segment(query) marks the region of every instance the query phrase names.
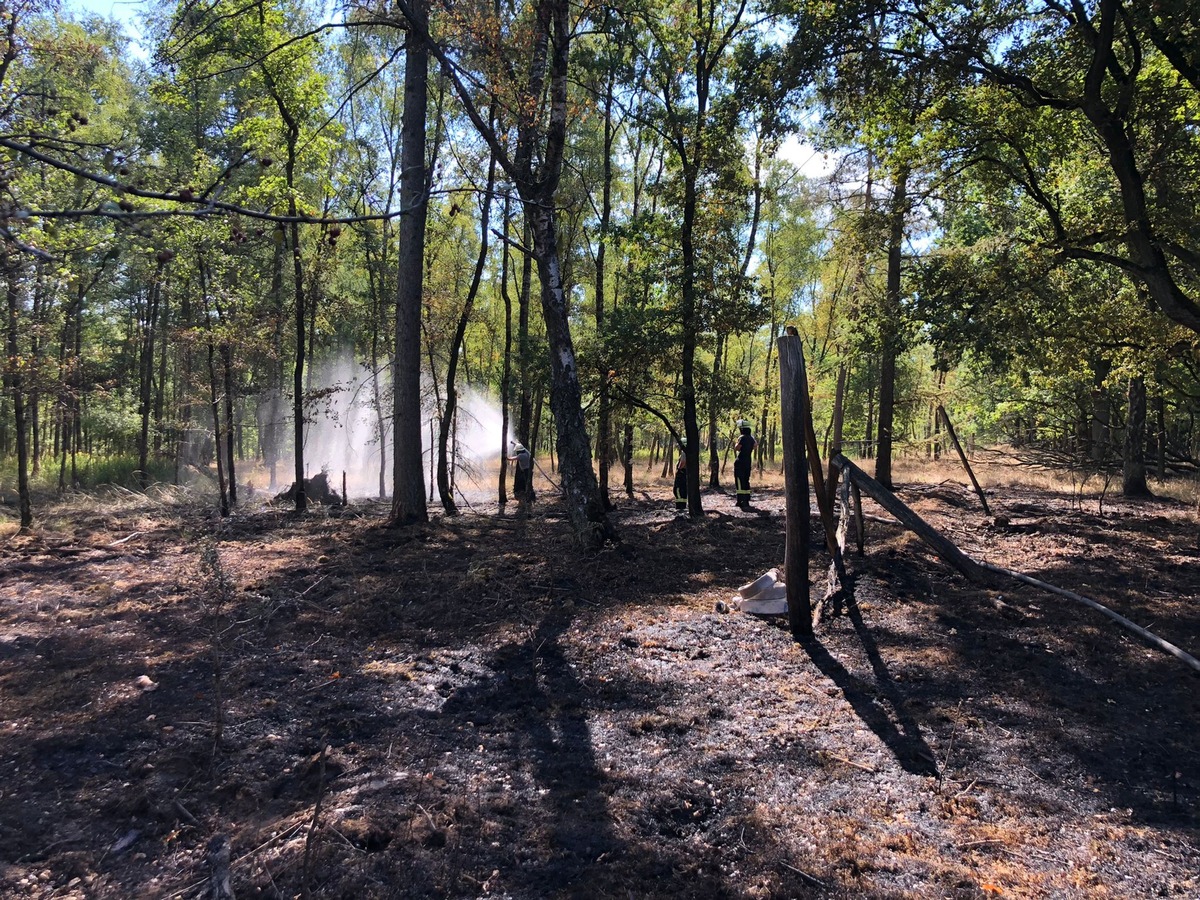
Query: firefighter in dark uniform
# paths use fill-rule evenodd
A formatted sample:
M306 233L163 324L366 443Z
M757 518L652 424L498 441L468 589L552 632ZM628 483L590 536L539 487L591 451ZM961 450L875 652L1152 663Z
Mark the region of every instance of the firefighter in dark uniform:
M687 511L687 447L686 442L680 442L679 449L679 454L674 481L673 491L676 510L681 513Z
M750 483L750 476L752 464L752 454L757 444L747 421L738 419L738 425L740 433L734 448L737 455L734 464L734 475L736 490L736 503L738 507L745 509L749 508L751 496Z

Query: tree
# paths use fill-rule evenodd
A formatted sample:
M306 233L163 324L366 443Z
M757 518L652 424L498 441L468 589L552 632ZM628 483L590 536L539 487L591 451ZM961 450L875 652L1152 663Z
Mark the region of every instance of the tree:
M735 97L727 69L736 42L746 27L746 3L729 6L714 1L696 4L666 2L633 7L637 26L645 31L646 76L658 110L649 120L659 131L673 154L678 173L679 317L681 328L681 379L684 433L692 460L699 460L700 437L696 354L707 318L718 316L717 297L725 292L735 299L745 292L745 282L737 268L741 255L721 253L718 209L736 203L732 183L745 173L738 127L741 99ZM703 514L698 464L687 467L689 514L696 516ZM720 351L714 357L714 389L721 358ZM743 204L749 192L744 185L740 193ZM716 329L722 337L729 327Z
M420 382L421 362L420 323L424 273L424 244L430 182L426 160L426 128L430 42L428 35L428 5L426 0L413 0L404 10L411 26L407 37L404 89L400 199L406 214L400 222L393 375L394 410L392 522L403 525L427 520L422 463Z
M568 516L578 541L594 547L613 534L598 495L582 401L579 371L570 327L568 298L565 289L554 200L561 180L567 125L567 94L572 26L570 4L564 0L542 0L502 22L503 11L484 4L459 4L448 14L444 27L462 43L458 46L433 41L415 4L399 0L397 6L440 63L473 125L492 151L499 166L513 182L523 204L541 284L541 304L550 350L551 404L557 429L557 451ZM475 59L484 71L471 70L473 78L485 86L482 94L472 90L463 74ZM506 63L522 60L523 69L508 68ZM500 44L500 34L509 38Z
M1083 207L1061 209L1054 185L1038 178L1037 145L1005 140L1009 151L1002 163L1040 210L1044 245L1064 257L1112 266L1145 285L1152 303L1170 319L1200 333L1200 306L1196 294L1200 273L1200 247L1190 226L1200 200L1200 187L1189 173L1198 153L1189 118L1200 102L1193 20L1181 2L1148 5L1122 0L1099 0L1095 3L1008 5L988 2L967 7L941 7L919 0L899 6L899 14L925 31L930 39L923 57L949 73L995 89L994 96L1014 120L1045 118L1061 133L1079 132L1089 137L1077 149L1094 159L1105 179L1098 201ZM976 118L966 138L991 130L995 121Z

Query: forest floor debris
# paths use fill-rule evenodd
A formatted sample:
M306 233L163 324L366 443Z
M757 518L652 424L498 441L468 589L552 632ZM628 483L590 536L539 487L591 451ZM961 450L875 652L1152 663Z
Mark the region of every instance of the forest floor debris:
M561 512L543 494L529 519L472 501L477 513L401 530L384 526L385 505L356 501L296 518L281 506L257 505L223 521L172 494L171 499L76 509L0 546L0 766L0 898L200 898L213 890L212 842L228 840L230 885L238 897L276 897L548 897L1182 897L1200 897L1200 678L1087 609L1019 584L973 587L897 526L870 523L866 557L849 556L854 602L801 645L776 621L716 609L741 584L783 562L782 492L760 492L750 513L725 494L707 494L704 520L675 518L668 482L651 480L613 513L623 542L591 556L573 551ZM991 489L997 522L983 519L967 490L945 485L898 494L972 556L1093 596L1193 653L1200 649L1200 556L1194 507L1178 501L1079 503L1073 493L1015 486ZM824 542L813 528L813 597L824 591Z

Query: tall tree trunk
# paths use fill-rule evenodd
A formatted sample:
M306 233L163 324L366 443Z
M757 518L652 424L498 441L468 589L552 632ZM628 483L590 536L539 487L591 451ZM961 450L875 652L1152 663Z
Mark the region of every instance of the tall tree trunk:
M35 383L31 388L29 399L29 424L31 443L31 478L36 479L40 472L40 462L42 453L39 418L40 394ZM36 264L31 313L32 321L41 324L45 303L45 290L44 263L40 259ZM30 336L30 353L34 366L40 366L41 342L39 336L40 329L35 329Z
M863 458L872 458L875 452L874 435L874 423L876 411L876 382L868 378L868 390L866 419L863 446Z
M763 472L765 455L767 451L767 441L766 441L770 404L773 393L772 364L772 355L779 325L778 320L778 303L776 277L778 263L771 251L772 243L768 238L767 248L768 295L770 299L770 332L767 349L763 390L763 400L760 418L759 434L763 439L759 441L757 448L757 469L760 476Z
M826 485L828 501L831 509L836 502L839 470L832 459L842 453L845 395L848 372L846 362L839 362L831 424L832 430L831 441L827 456L828 468Z
M512 301L509 291L509 277L511 256L508 241L508 229L511 217L511 205L509 197L506 193L504 203L504 244L502 252L502 265L500 293L504 308L504 341L500 399L502 423L500 454L501 463L498 478L498 504L502 511L507 504L507 462L510 418L512 380Z
M228 341L224 339L219 347L223 366L223 377L225 400L226 430L226 454L229 504L231 508L236 508L238 502L234 459L235 441L233 364L232 350Z
M633 469L634 447L634 427L632 422L627 421L624 426L623 462L624 466L624 488L628 499L633 499L634 493L634 474Z
M714 356L708 408L709 454L709 487L713 490L720 490L720 464L718 448L719 439L718 426L718 408L722 401L723 392L720 387L723 376L723 357L725 353L727 339L726 332L718 332Z
M179 481L179 471L182 464L190 463L192 422L193 414L191 390L194 367L194 360L190 342L183 342L181 349L181 387L177 397L179 422L176 430L175 465L177 485ZM192 323L191 291L186 284L181 292L180 315L183 327L190 327Z
M1146 394L1145 381L1142 375L1130 378L1128 385L1128 408L1125 431L1123 473L1123 496L1130 498L1142 498L1151 496L1147 483L1145 460L1146 416Z
M426 136L429 49L425 39L428 27L428 0L412 0L411 7L415 27L408 33L405 71L400 203L406 214L400 220L395 335L396 348L394 372L393 502L390 520L399 525L428 521L423 479L422 451L421 368L421 322L424 276L425 230L428 205L428 186Z
M454 83L465 110L515 184L525 208L525 217L533 236L533 252L540 276L542 309L547 333L551 375L551 402L557 433L557 443L567 514L579 542L595 547L612 533L599 498L582 407L582 393L569 324L569 313L555 219L555 200L561 178L567 133L569 56L572 12L569 0L540 0L532 5L538 27L529 51L525 85L517 109L517 138L511 151L497 137L475 105L474 93L456 75L457 70L439 45L434 48ZM428 34L424 7L408 0L394 0L413 28L409 38L424 50Z
M1165 481L1166 475L1167 434L1165 415L1165 401L1161 384L1156 392L1154 405L1156 425L1155 430L1156 466L1158 481Z
M209 385L210 389L210 404L213 423L215 456L216 460L220 513L221 517L227 517L230 513L223 460L223 449L221 444L220 409L215 359L216 352L213 337L210 330L207 344Z
M437 454L437 481L440 498L444 509L448 515L456 515L458 511L453 495L454 488L447 461L447 449L451 424L457 424L458 399L457 382L457 370L465 339L465 333L468 326L487 260L489 244L488 239L491 205L493 201L496 167L495 159L493 155L489 161L487 186L480 207L480 248L465 302L459 318L450 348L445 388L446 397L440 421Z
M170 292L165 284L160 289L160 319L158 327L159 341L160 345L157 382L155 387L154 412L155 432L154 452L157 457L161 457L166 430L165 415L167 375L169 311Z
M282 447L282 399L285 380L284 369L284 332L285 312L283 298L283 263L284 245L280 242L273 255L271 293L274 305L272 336L272 346L273 354L268 402L268 422L265 430L264 453L269 473L269 489L273 492L277 489L278 481L277 467ZM190 405L185 407L185 422L190 413ZM190 352L185 366L190 372ZM189 317L185 311L185 320Z
M74 431L74 418L77 408L77 396L80 389L80 361L77 353L75 337L81 325L81 313L87 287L81 279L76 287L75 294L65 311L60 344L60 378L62 382L59 420L61 424L58 450L60 457L58 489L60 493L66 491L66 468L69 449Z
M1095 462L1103 462L1109 458L1110 431L1112 415L1110 398L1103 384L1112 370L1111 362L1102 359L1093 363L1093 386L1091 394L1092 403L1089 448L1089 458Z
M293 373L293 406L294 476L296 488L295 503L297 513L303 513L307 506L307 497L304 484L305 474L304 442L305 428L305 399L304 382L306 334L306 309L303 274L303 264L298 222L294 220L290 223L289 234L294 286L295 357ZM290 186L293 177L295 148L294 137L289 142L288 157L289 174L288 179ZM293 193L289 191L289 214L294 217L298 213Z
M375 417L375 432L379 447L380 461L378 471L378 499L382 501L386 498L387 454L385 417L384 418L382 392L380 384L380 375L379 342L381 325L382 293L377 286L373 294L376 300L375 313L372 317L370 344L372 407Z
M147 295L140 322L139 359L139 409L140 427L137 444L139 469L138 481L144 491L149 485L149 446L153 383L155 334L158 316L158 306L164 269L169 257L163 255L170 251L160 251L159 259Z
M893 434L895 410L895 378L901 338L901 287L903 242L908 203L907 194L908 168L902 165L896 173L890 216L890 228L888 250L886 295L880 323L881 336L878 424L878 441L876 455L875 479L890 490L892 483Z
M19 325L20 303L19 266L6 243L0 253L0 265L3 269L5 279L7 306L7 324L5 374L6 385L12 402L15 428L14 438L17 454L18 497L20 524L22 531L32 525L32 505L29 475L28 442L24 386L20 364Z
M565 495L567 513L577 539L586 546L597 546L612 534L599 496L595 476L591 463L591 449L582 408L582 394L574 349L569 327L569 312L562 282L553 207L539 198L531 198L526 203L526 217L531 227L542 289L541 298L550 349L551 386L550 403L557 431L556 444L562 488Z
M85 397L83 384L82 361L83 357L82 350L83 335L82 320L82 293L80 299L81 306L76 311L77 319L73 337L73 353L76 369L74 381L76 388L71 399L72 406L70 443L71 447L71 482L73 488L81 484L78 457L84 449L84 437L83 424L85 405Z
M700 491L699 459L700 448L697 401L695 379L695 357L698 341L698 302L695 276L697 257L694 242L694 235L697 207L696 172L685 172L681 231L682 267L681 301L682 339L681 377L682 383L684 430L689 462L686 469L689 516L697 517L703 515Z
M296 187L300 125L278 90L269 68L262 65L261 70L267 88L286 127L286 147L285 180L288 190L288 213L290 221L286 230L286 243L290 245L294 296L295 359L293 374L293 408L294 472L296 489L295 500L297 513L303 513L307 506L307 497L304 486L305 471L304 446L305 422L305 371L307 310L304 281L303 260L299 229ZM282 239L285 233L281 224L279 235Z
M595 318L598 339L602 347L605 339L606 271L607 239L612 207L612 186L613 176L612 157L615 135L612 119L616 69L611 65L606 73L604 103L604 144L602 158L602 190L595 278ZM609 492L609 466L611 455L610 389L607 367L603 362L599 385L597 439L600 500L606 510L612 508Z
M518 441L533 452L530 437L533 426L533 388L531 376L531 344L529 332L529 316L531 304L533 257L527 253L523 255L521 287L518 297L518 381L519 393L516 437ZM531 234L528 219L523 216L523 246L530 246Z

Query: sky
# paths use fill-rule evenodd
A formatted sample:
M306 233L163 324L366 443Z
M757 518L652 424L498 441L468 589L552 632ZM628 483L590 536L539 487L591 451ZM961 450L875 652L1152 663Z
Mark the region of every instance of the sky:
M113 18L122 23L126 31L136 43L142 33L141 23L145 17L148 4L142 0L62 0L61 7L63 14L78 17L86 15L95 15L106 19ZM145 49L141 48L139 55L145 55Z
M143 59L148 56L148 50L138 42L143 32L141 26L149 6L148 0L62 0L62 13L75 16L96 15L105 18L114 18L121 22L134 42L131 51ZM810 178L820 178L828 175L833 170L834 160L792 135L780 149L780 155L798 167L803 175Z

